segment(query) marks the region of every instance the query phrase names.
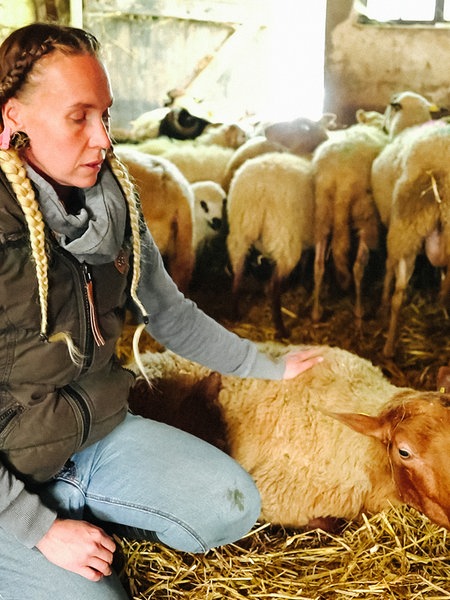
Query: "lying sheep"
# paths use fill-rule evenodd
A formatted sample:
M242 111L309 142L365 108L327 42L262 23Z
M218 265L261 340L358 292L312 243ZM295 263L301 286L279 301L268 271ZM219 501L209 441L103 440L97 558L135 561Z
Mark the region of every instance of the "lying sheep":
M327 113L317 121L302 117L290 121L274 123L264 127L264 135L257 135L252 137L239 147L231 157L226 167L221 186L227 191L236 170L248 159L270 152L289 152L301 156L309 154L328 137L328 129L334 124L335 116Z
M387 307L390 299L390 318L386 341L383 352L387 356L394 356L399 316L406 289L413 272L417 256L424 250L432 265L446 268L446 274L441 285L440 295L442 303L448 303L450 291L450 126L439 120L411 127L396 136L374 162L372 170L372 183L375 199L381 218L387 229L387 248L386 271L383 289L382 306ZM392 287L395 280L395 288L391 298Z
M236 172L232 180L227 200L227 215L229 232L227 239L227 247L233 274L232 294L234 317L238 316L239 293L243 277L246 258L253 246L264 256L275 263L270 283L273 320L278 337L287 337L288 333L283 321L281 311L281 288L300 260L303 250L313 245L314 196L313 191L312 166L309 160L287 153L269 153L247 160Z
M372 162L388 141L387 134L383 132L380 126L359 122L340 132L321 144L315 152L312 160L315 186L315 248L313 304L312 317L314 321L318 321L322 313L320 298L321 287L325 271L325 259L329 245L337 278L342 289L347 290L353 280L355 287L355 313L359 326L362 318L361 285L370 250L376 249L378 245L379 217L370 191L370 179ZM351 239L355 232L357 237L357 249L353 267L353 278L350 272L350 259Z
M191 183L206 180L211 180L221 185L223 180L227 164L235 149L215 144L205 144L199 143L195 140L173 140L165 135L154 139L147 140L137 145L137 149L142 152L152 155L159 155L170 161L181 171L186 179Z
M196 139L197 143L208 145L217 145L234 149L238 148L246 142L248 136L244 130L237 124L231 123L232 124L223 123L219 124L211 124L207 125L202 133Z
M127 167L137 186L140 197L143 215L154 239L165 261L169 273L181 291L187 292L192 276L195 264L194 195L188 182L173 164L162 157L152 156L130 148L121 147L116 149L117 154Z
M142 358L147 373L154 385L151 389L142 379L130 399L131 409L146 416L169 423L206 439L229 453L252 475L262 494L262 520L288 527L313 527L330 528L336 519L356 520L364 513L376 513L394 504L405 503L424 513L437 524L450 529L450 472L448 466L450 447L450 395L396 387L387 380L379 369L366 360L342 349L318 345L317 350L324 358L323 362L292 380L274 381L234 378L213 373L170 352L144 354ZM274 353L282 353L294 349L271 344Z

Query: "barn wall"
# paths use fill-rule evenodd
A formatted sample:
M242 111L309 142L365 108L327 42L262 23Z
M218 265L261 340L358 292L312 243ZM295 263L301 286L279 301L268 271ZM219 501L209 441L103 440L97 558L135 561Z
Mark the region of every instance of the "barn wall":
M450 55L450 37L448 28L371 26L358 24L352 0L328 0L325 35L324 63L314 62L321 50L320 33L311 17L312 9L323 0L280 0L272 3L276 11L267 10L268 0L121 0L84 0L84 26L93 31L102 42L115 93L113 121L116 126L126 128L130 121L145 111L163 104L170 89L186 87L197 98L208 98L218 118L227 119L248 112L263 112L269 96L279 108L288 99L289 91L302 85L304 98L325 83L324 105L315 100L318 110L335 112L342 123L352 122L356 108L383 110L392 93L407 88L420 92L438 104L450 106L446 58ZM13 28L42 17L50 4L42 0L16 0L0 4L0 34L2 38ZM277 18L280 28L293 24L298 27L297 41L287 34L281 42L285 47L285 57L277 65L273 59L273 45L269 30ZM69 0L56 0L53 4L60 22L68 22ZM279 77L275 86L270 83L275 75ZM309 115L299 106L299 113Z
M106 58L115 92L115 103L112 113L113 123L120 128L126 128L130 121L146 111L162 105L170 89L183 88L194 97L204 101L214 120L232 120L247 114L256 114L261 118L272 119L274 114L287 118L305 114L314 117L321 115L323 102L323 65L326 0L316 0L312 9L309 0L108 0L85 0L84 24L100 38L106 51Z
M439 105L450 107L447 63L450 56L450 32L448 27L400 26L376 26L359 24L351 0L328 0L328 19L325 64L325 109L337 113L341 122L351 122L354 118L355 110L360 107L368 109L383 110L392 93L407 89L420 93Z
M218 121L234 117L232 98L238 98L242 108L243 98L256 96L255 86L262 85L263 78L258 76L262 67L266 29L264 18L260 17L253 2L243 3L236 0L205 2L148 0L144 1L118 0L103 1L85 0L84 24L100 38L116 96L112 114L113 121L117 127L126 127L130 121L146 111L163 105L169 90L185 88L195 97L201 100L206 98ZM249 51L253 56L253 60L249 60Z

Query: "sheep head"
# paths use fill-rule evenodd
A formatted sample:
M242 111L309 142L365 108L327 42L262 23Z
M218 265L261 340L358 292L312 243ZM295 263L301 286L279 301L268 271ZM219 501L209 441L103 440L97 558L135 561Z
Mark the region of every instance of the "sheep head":
M358 432L378 439L386 446L394 480L401 500L425 514L431 521L450 530L450 471L449 467L450 445L450 394L443 394L439 392L418 392L411 390L399 391L378 416L352 413L328 413Z

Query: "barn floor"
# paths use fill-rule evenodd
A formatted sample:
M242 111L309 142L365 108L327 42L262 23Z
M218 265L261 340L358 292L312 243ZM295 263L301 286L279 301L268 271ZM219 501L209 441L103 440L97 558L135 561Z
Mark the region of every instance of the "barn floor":
M360 598L389 599L450 598L450 551L446 531L433 525L425 517L406 507L366 518L362 523L351 523L338 537L319 532L296 532L264 525L256 526L247 538L234 545L211 551L204 556L179 553L158 545L121 539L122 577L134 599L167 599L184 598L196 600L231 599L308 599L312 600ZM420 389L435 389L437 371L440 365L450 365L450 318L437 302L439 276L419 260L401 316L401 329L395 360L385 359L382 354L387 320L376 311L380 303L382 272L381 261L375 257L367 270L364 293L366 313L361 331L355 326L352 292L341 293L330 277L323 291L325 315L320 323L311 322L311 264L306 264L302 279L297 273L283 295L284 318L290 331L289 343L337 345L368 358L381 367L388 378L400 386L408 385ZM253 276L247 277L242 298L242 318L237 322L230 319L230 300L231 278L220 268L215 270L213 263L206 261L207 268L195 277L190 295L207 313L241 336L258 341L275 339L269 303L265 296L262 282ZM128 332L119 348L125 361L129 356ZM142 349L154 345L150 338L144 337Z

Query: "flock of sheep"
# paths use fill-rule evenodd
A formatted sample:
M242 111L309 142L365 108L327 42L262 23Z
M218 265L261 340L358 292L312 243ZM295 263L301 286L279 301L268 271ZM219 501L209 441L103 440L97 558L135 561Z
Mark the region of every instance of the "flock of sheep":
M223 216L227 225L226 245L233 274L233 292L236 304L247 255L252 247L274 263L271 285L274 322L280 336L287 336L281 313L280 297L283 284L307 247L314 249L313 320L321 317L321 292L327 253L331 253L337 281L344 290L355 285L355 317L362 319L361 285L370 251L379 248L382 228L386 228L386 274L382 301L392 307L384 354L394 354L399 309L418 253L425 253L433 265L442 267L441 297L444 302L449 294L450 220L450 127L444 120L431 120L435 106L418 94L406 91L393 98L383 114L358 110L357 123L343 130L332 129L332 117L325 115L318 123L305 119L271 125L248 139L237 126L203 126L194 139L182 141L159 135L161 129L144 117L135 121L134 137L139 143L117 145L116 152L127 165L140 190L144 215L179 288L188 291L199 248L221 228ZM443 392L425 392L394 386L372 363L343 349L319 346L324 362L291 381L271 381L225 377L167 351L142 355L142 363L152 386L139 378L129 402L132 410L191 432L228 452L254 477L262 496L262 519L286 526L334 529L341 519L354 519L402 501L416 508L436 523L450 529L450 472L445 458L450 451L450 396ZM265 349L277 355L296 348L270 342ZM349 252L354 239L358 250Z
M379 249L386 238L386 273L381 304L390 308L390 320L384 354L391 357L395 351L399 314L418 254L425 253L433 265L442 268L441 300L445 303L450 291L450 173L450 125L442 119L431 119L438 108L419 94L407 91L393 96L384 113L357 111L355 124L343 129L333 129L333 115L325 115L317 122L302 117L289 122L273 123L250 136L237 125L203 125L200 134L193 139L182 140L160 135L160 123L152 110L133 121L131 137L139 143L117 144L116 152L129 168L140 190L144 215L174 279L183 291L187 293L200 247L220 229L223 216L227 224L226 248L233 275L233 309L238 317L239 292L245 271L245 262L251 248L270 260L274 267L269 284L274 324L279 338L288 338L289 334L283 322L280 299L284 283L298 263L305 249L314 248L313 321L320 320L322 312L322 285L329 252L337 281L344 290L355 287L355 317L360 324L363 313L361 286L370 251ZM355 239L357 248L354 257L350 250Z

